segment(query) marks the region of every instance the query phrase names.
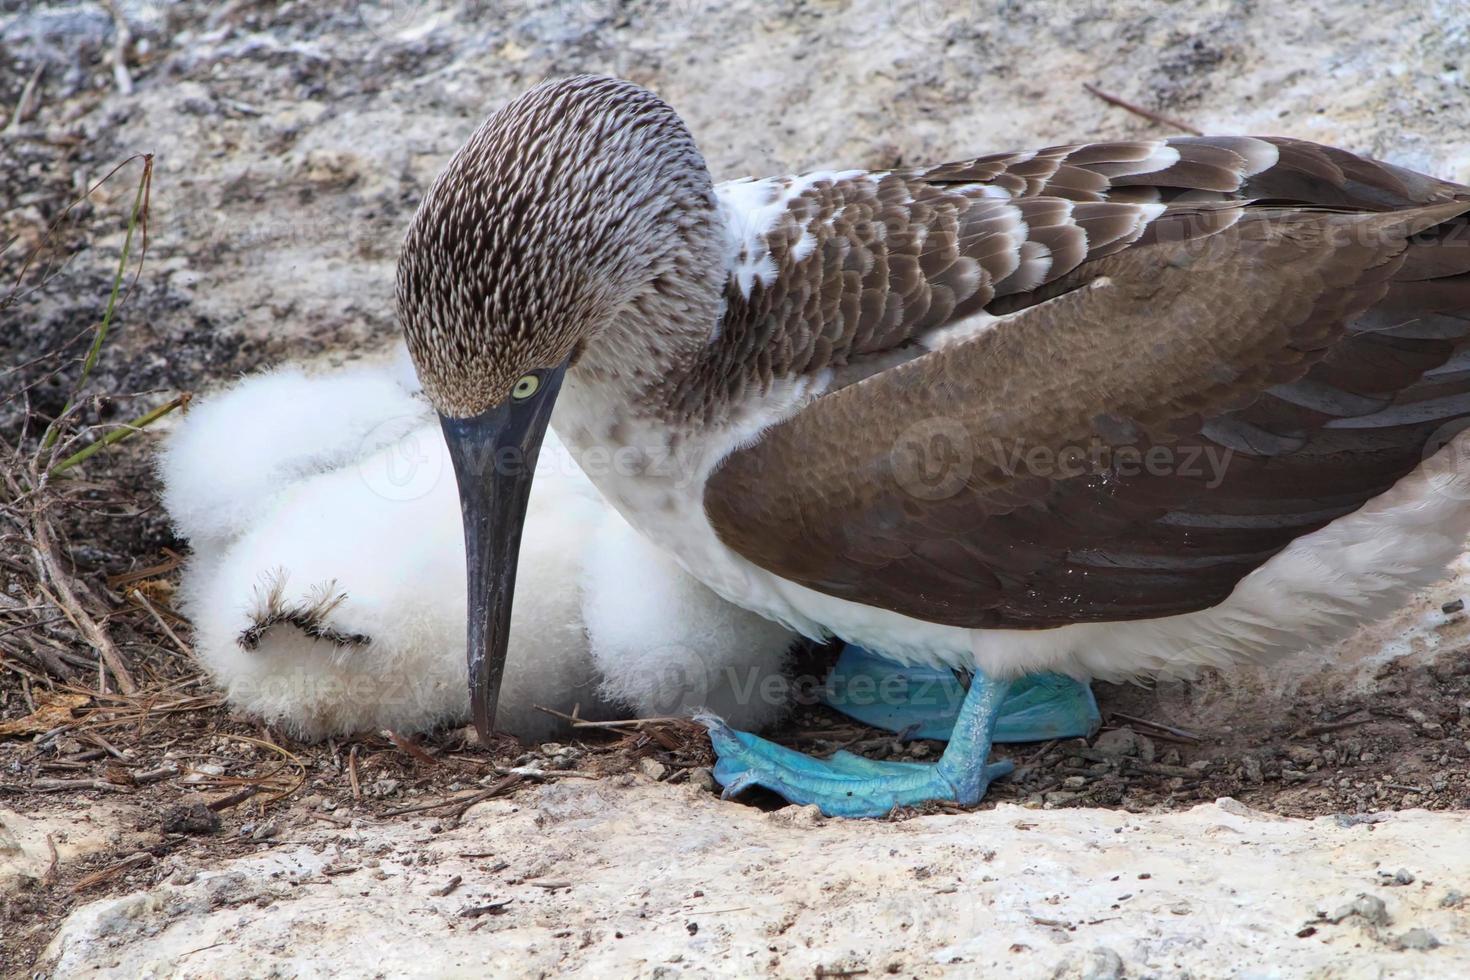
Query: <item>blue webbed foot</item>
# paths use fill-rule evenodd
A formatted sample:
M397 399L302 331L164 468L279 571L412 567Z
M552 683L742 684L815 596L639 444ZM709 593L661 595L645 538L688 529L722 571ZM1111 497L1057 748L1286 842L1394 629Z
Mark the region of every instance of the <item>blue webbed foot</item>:
M948 740L966 693L965 687L950 670L900 664L854 645L846 646L823 687L823 703L861 722L912 738ZM1058 674L1036 674L1013 682L1000 710L993 741L1010 743L1090 736L1096 732L1102 720L1089 685ZM975 674L970 686L989 683L982 674Z
M987 763L991 738L1009 684L991 682L972 686L957 714L950 741L938 763L931 764L869 760L841 750L828 759L816 759L745 732L734 731L717 718L708 715L699 719L708 727L718 761L713 773L728 798L751 786L764 786L796 804L816 804L826 816L881 817L895 808L940 799L969 805L981 800L991 780L1013 771L1012 762Z

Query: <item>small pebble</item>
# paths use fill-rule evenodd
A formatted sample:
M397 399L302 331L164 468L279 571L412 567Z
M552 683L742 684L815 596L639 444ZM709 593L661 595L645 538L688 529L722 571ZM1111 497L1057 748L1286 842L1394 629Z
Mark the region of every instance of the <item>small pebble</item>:
M690 784L706 792L713 792L717 789L710 769L706 767L699 767L690 770L687 780Z
M220 817L203 803L171 807L162 815L161 828L164 833L197 835L214 833L220 829Z
M1436 937L1423 928L1414 928L1407 931L1393 940L1391 945L1399 949L1425 951L1438 948L1441 944Z
M1095 750L1107 755L1120 757L1129 756L1138 757L1150 763L1155 757L1155 749L1153 741L1126 727L1104 732L1097 736L1093 744Z
M1375 896L1360 894L1353 902L1339 907L1332 915L1326 917L1326 921L1335 924L1355 915L1373 926L1386 926L1390 922L1385 903Z

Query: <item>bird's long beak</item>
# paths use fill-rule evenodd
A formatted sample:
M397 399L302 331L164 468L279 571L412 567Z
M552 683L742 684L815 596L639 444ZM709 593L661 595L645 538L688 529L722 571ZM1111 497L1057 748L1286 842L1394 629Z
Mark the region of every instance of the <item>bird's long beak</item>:
M565 369L564 365L545 375L537 395L523 403L508 401L471 418L440 418L458 485L466 547L468 602L467 653L470 697L474 722L484 744L489 742L505 665L521 535L540 447Z

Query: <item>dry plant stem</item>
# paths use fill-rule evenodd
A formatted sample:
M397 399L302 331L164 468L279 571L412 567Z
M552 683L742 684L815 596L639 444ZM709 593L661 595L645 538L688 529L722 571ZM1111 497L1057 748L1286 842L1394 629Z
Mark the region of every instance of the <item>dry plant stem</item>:
M84 362L82 373L76 387L77 392L83 388L95 366L115 312L125 275L134 235L141 221L146 225L146 205L152 175L153 156L146 153L143 157L143 173L139 181L117 270L115 274L108 303L102 320L99 324L92 345ZM59 426L54 422L48 428L42 447L48 449L55 444L59 435ZM146 245L146 226L143 238Z
M352 745L349 751L348 769L349 780L354 801L359 801L363 798L357 770L357 745Z
M151 155L141 154L128 157L90 186L83 195L69 204L49 225L42 239L42 243L27 256L10 288L4 295L0 295L0 310L14 302L32 266L56 233L62 223L76 206L88 200L92 193L135 159L144 159L146 163L151 163ZM86 335L89 329L83 329L63 344L62 349L66 349L77 339ZM144 245L146 254L147 234L147 205L145 196L144 223ZM49 278L44 272L41 277L42 282ZM35 77L39 78L39 69Z
M127 66L127 52L132 42L131 33L124 17L114 0L107 0L106 6L111 14L114 26L114 42L111 57L115 84L120 95L130 95L133 90L133 81Z
M582 719L573 714L569 714L541 705L531 705L534 709L568 722L574 728L609 729L617 730L630 727L638 729L652 725L685 723L691 721L687 716L668 716L602 721L591 721Z
M134 694L138 688L106 630L85 612L72 589L69 578L61 568L55 552L48 523L42 515L36 514L33 520L33 536L35 553L46 577L51 581L58 604L81 632L84 638L97 652L102 662L112 674L123 694Z
M0 131L0 135L10 135L18 131L20 127L29 117L35 109L35 97L40 79L45 65L38 65L25 84L17 101L11 119L4 130Z
M168 414L176 409L187 406L193 394L185 392L166 403L136 418L117 427L86 447L54 465L49 471L51 476L64 471L84 461L103 449L121 442L135 435L147 426Z
M382 734L390 740L397 748L423 764L433 766L439 764L438 760L430 755L410 739L401 735L390 729L384 729Z
M1090 83L1083 83L1084 89L1103 101L1161 125L1197 136L1203 136L1203 131L1181 120L1146 108L1100 89Z
M127 870L150 863L154 860L154 856L147 852L139 852L79 880L71 889L74 894L84 891Z
M189 648L168 625L156 608L142 591L134 588L129 594L146 609L157 624L176 646L184 656L192 662L192 653Z

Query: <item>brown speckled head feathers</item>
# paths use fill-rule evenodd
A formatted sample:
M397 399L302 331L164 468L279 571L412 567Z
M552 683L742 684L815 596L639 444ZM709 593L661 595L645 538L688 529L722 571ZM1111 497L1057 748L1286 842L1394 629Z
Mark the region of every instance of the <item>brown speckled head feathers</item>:
M442 413L454 417L470 416L504 400L515 380L527 370L557 366L615 311L658 283L700 283L695 296L672 295L669 302L680 313L712 316L718 297L713 281L720 258L710 226L714 213L710 177L692 138L673 110L646 90L612 78L578 76L539 85L493 114L451 160L422 203L409 228L397 270L398 314L425 389Z

